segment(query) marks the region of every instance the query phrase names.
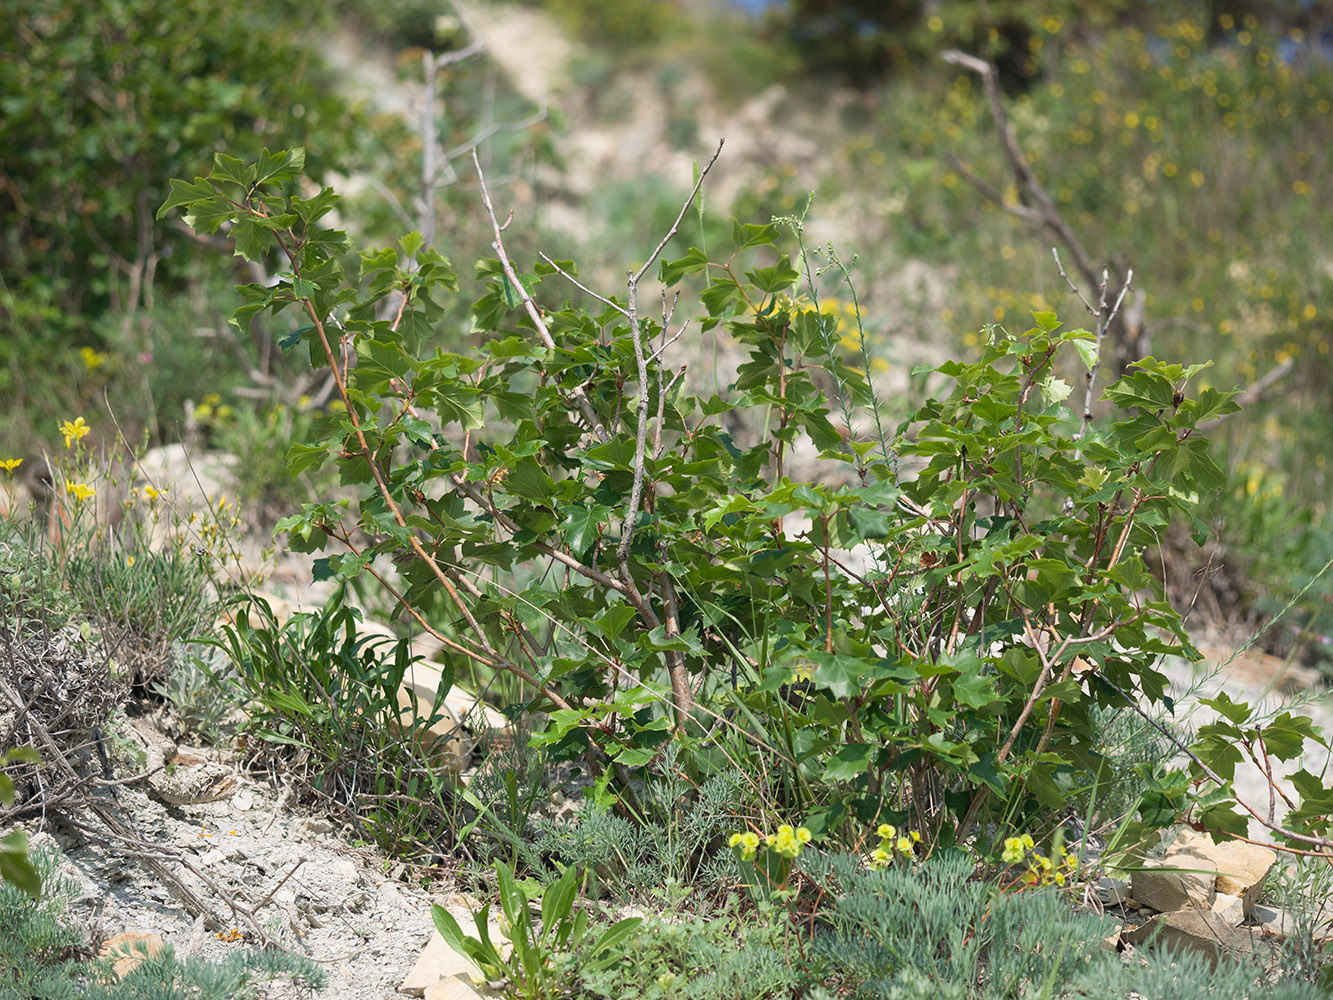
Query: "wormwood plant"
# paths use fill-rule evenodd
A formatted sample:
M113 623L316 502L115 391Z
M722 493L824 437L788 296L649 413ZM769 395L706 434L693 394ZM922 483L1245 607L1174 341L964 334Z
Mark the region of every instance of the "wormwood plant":
M650 317L639 292L674 231L629 277L624 297L594 296L596 309L570 309L559 296L578 280L575 264L545 259L519 274L494 221L496 258L477 263L476 345L465 353L408 349L429 339L458 278L445 258L412 233L394 247L359 251L350 274L345 234L318 226L337 195L296 193L305 154L293 149L246 163L220 153L209 176L176 182L160 213L179 209L194 229L212 234L225 224L241 256L282 260L278 284L242 286L236 325L266 311L294 316L283 346L331 372L345 409L330 416L321 439L288 450L293 474L332 462L345 482L365 487L359 503L313 502L279 525L302 550L342 546L321 565L337 579L373 574L452 657L516 679L523 709L548 716L533 742L555 756L581 757L600 774L594 793L636 811L635 779L673 739L690 780L739 765L768 809L802 819L815 837L890 821L946 843L981 830L1040 827L1037 818L1079 800L1092 808L1111 775L1096 749L1093 713L1169 704L1160 657L1197 654L1140 555L1174 518L1205 529L1196 512L1225 482L1199 426L1236 409L1227 392L1190 387L1201 369L1144 358L1102 394L1108 418L1093 420L1099 332L1065 328L1052 312L1036 312L1027 331L989 327L978 357L939 366L939 392L893 433L863 437L854 424L873 396L863 374L840 358L832 319L801 291L805 254L791 258L778 225L735 225L729 242L664 261L656 272L661 287L697 291L703 329L720 325L749 351L726 396L697 397L669 351L694 325L677 321L673 295ZM1235 832L1241 823L1228 790L1238 741L1256 741L1243 719L1205 733L1187 775L1155 776L1135 807L1146 828L1178 821ZM1302 777L1294 838L1325 848L1326 793ZM1271 754L1292 756L1314 734L1302 719L1275 719L1261 735ZM1069 412L1062 362L1082 368L1087 398L1080 416ZM817 453L821 471L808 481L791 478L797 451Z
M962 852L944 851L917 866L887 866L867 870L857 856L816 852L801 856L801 869L826 892L829 905L822 912L807 955L814 975L832 976L848 995L903 1000L987 1000L1022 996L1112 998L1136 995L1159 997L1317 997L1319 991L1308 984L1268 985L1259 964L1223 960L1217 963L1196 952L1148 956L1129 963L1101 944L1117 923L1104 916L1071 912L1067 902L1052 888L1003 893L994 884L973 878L973 864Z

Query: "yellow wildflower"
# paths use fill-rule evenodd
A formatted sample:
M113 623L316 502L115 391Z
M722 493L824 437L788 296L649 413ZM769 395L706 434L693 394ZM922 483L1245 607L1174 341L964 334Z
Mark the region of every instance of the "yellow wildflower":
M1025 854L1025 847L1021 837L1011 837L1004 840L1004 850L1002 854L1002 859L1007 863L1016 864L1022 862Z
M75 442L82 440L92 430L81 415L72 422L66 421L60 424L59 429L64 439L65 446L70 449Z
M11 473L23 462L23 458L0 460L0 468L3 468L7 472Z
M80 349L80 355L82 362L87 370L94 370L100 367L106 363L108 359L108 355L89 346L85 346Z
M96 495L96 490L85 484L79 483L66 479L65 484L66 492L74 497L77 501L84 501Z

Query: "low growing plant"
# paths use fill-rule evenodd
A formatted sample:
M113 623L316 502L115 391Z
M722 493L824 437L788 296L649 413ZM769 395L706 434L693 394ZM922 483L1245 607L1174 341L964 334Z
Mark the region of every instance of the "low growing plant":
M557 881L533 894L517 882L505 862L496 862L501 908L500 931L508 946L495 944L490 938L488 903L474 914L477 937L464 935L452 913L435 903L432 907L432 920L447 944L474 964L481 980L524 1000L554 1000L565 995L578 976L595 973L621 959L619 949L642 922L637 916L620 920L595 935L590 931L588 913L575 905L579 879L576 869L569 867ZM529 903L539 895L541 900L540 923L534 926Z
M299 613L280 624L266 601L258 600L238 610L233 623L223 629L223 637L208 642L229 657L249 715L240 731L258 757L279 757L308 794L327 806L346 812L356 826L387 849L415 850L453 832L456 817L451 805L449 778L431 766L431 748L424 733L444 716L419 709L414 696L404 705L398 695L414 659L406 642L357 632L360 612L344 604L344 587L338 587L318 612ZM447 691L446 686L436 694L436 705Z

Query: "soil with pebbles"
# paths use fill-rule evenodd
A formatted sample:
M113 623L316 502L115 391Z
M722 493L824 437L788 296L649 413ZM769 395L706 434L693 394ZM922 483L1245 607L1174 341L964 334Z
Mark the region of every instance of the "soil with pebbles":
M401 997L398 988L432 932L430 903L456 904L458 900L445 892L428 892L401 879L402 866L389 863L377 850L353 846L350 832L305 809L288 805L275 790L240 776L235 793L225 800L185 806L168 805L131 786L117 790L122 812L145 839L180 854L207 876L211 886L178 864L171 867L227 923L224 932L208 932L139 861L60 825L32 837L34 847L53 846L61 852L59 874L74 885L72 915L94 944L123 932L155 933L180 953L213 961L231 951L252 946L241 921L229 912L214 886L251 908L271 940L318 963L327 972L328 984L317 996L339 1000ZM278 998L304 994L288 982L267 985L263 996Z

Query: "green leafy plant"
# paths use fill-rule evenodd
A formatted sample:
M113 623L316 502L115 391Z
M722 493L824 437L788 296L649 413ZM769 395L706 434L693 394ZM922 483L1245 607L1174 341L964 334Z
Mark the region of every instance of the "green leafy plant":
M0 838L0 880L34 897L40 895L41 887L39 876L30 859L26 834L21 830L14 830ZM0 759L0 769L12 763L40 764L40 758L34 749L24 747L9 749ZM13 802L15 792L13 780L0 770L0 804L9 805Z
M532 1000L553 1000L564 995L577 974L594 973L619 960L618 949L639 926L642 918L623 918L595 935L590 931L587 912L575 906L579 873L570 866L557 881L539 891L542 910L539 925L534 926L529 903L534 896L518 883L503 861L495 862L502 914L499 930L508 945L492 943L489 927L489 903L474 914L477 937L464 935L453 915L437 904L432 906L432 918L444 941L474 964L485 981L505 990L507 995Z
M721 326L749 351L726 398L695 396L665 360L674 310L648 319L638 293L676 226L629 279L624 300L601 296L599 312L562 307L549 286L579 284L574 264L545 259L521 275L509 257L487 192L499 257L478 263L474 325L490 337L468 354L411 351L443 312L436 298L458 288L449 262L412 233L393 248L361 251L355 282L342 264L346 235L317 226L337 198L328 188L309 198L289 193L305 155L296 149L246 163L219 153L210 176L175 182L161 214L177 209L205 233L226 224L243 257L280 252L290 269L275 286L245 285L234 322L294 307L301 319L282 344L330 370L343 404L322 440L292 445L287 457L293 474L330 462L363 493L356 503L314 502L280 524L300 550L344 546L324 564L337 579L374 576L451 656L516 684L511 711L547 715L532 743L557 758L582 757L598 775L592 793L640 814L634 775L651 774L669 740L691 777L734 768L766 777L755 784L772 816L797 815L815 836L835 835L849 820L910 826L932 845L1038 827L1053 812L1097 800L1114 777L1092 731L1095 714L1170 705L1160 657L1198 654L1142 556L1177 519L1205 537L1199 507L1226 484L1199 427L1237 409L1228 392L1192 388L1206 367L1140 359L1102 393L1109 417L1092 419L1106 305L1094 330L1067 329L1053 312L1036 310L1026 331L987 326L978 358L935 368L934 395L892 434L885 429L864 371L841 355L834 318L816 305L817 277L798 237L796 259L783 252L783 226L736 224L727 243L663 261L656 272L664 289L696 282L703 329ZM1157 799L1125 821L1135 840L1180 818L1228 832L1238 823L1221 757L1194 752L1208 786ZM1322 846L1323 792L1308 784L1298 840ZM1081 410L1070 412L1064 364L1082 374ZM1287 719L1283 753L1317 736ZM814 458L821 474L793 479L794 463ZM855 427L864 406L877 415L873 434Z
M247 705L248 717L241 729L253 752L281 757L306 790L326 805L346 810L353 822L381 845L406 851L430 844L454 831L457 816L450 799L451 779L431 765L432 738L424 734L444 715L419 711L415 697L399 700L403 682L414 660L405 641L358 632L359 611L344 604L345 587L338 587L318 612L300 613L280 624L262 599L240 609L218 638L207 641L228 656ZM438 705L447 691L448 677L434 702Z

